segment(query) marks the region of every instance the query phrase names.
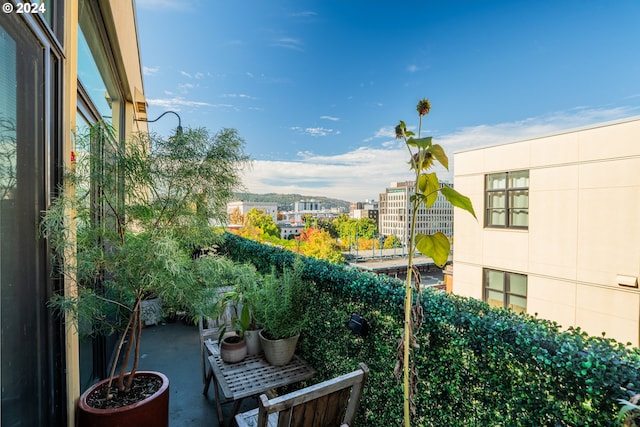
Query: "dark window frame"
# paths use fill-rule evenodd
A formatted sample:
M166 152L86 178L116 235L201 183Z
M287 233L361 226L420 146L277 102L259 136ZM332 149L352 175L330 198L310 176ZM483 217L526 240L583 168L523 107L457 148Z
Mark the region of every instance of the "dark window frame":
M495 173L485 175L485 227L490 228L507 228L527 230L529 226L529 201L529 185L525 187L519 186L510 186L510 176L527 172L527 184L529 184L529 171L527 170L512 171ZM513 194L519 192L526 192L527 200L527 207L512 207L510 201ZM517 225L513 224L512 215L516 210L521 211L526 211L527 219L527 225ZM490 178L503 175L505 184L503 188L493 189L489 187ZM504 207L499 208L491 207L490 202L492 196L502 194L504 198ZM500 210L504 211L504 223L500 224L492 222L492 217L491 213Z
M483 268L483 277L482 281L483 287L483 301L488 302L488 297L489 291L498 292L502 292L502 308L509 308L510 296L520 297L525 299L525 303L524 312L528 311L526 305L528 293L528 276L524 274L488 268ZM525 278L525 292L524 294L516 292L511 289L511 280L513 276L520 276ZM489 276L491 272L501 273L503 280L503 289L501 290L489 287Z
M19 212L10 228L5 228L2 239L22 261L19 266L8 258L4 265L9 281L0 280L3 285L3 314L11 318L11 322L3 322L3 377L2 410L2 423L12 424L17 421L27 425L57 426L65 424L67 419L64 325L61 317L46 307L46 301L63 286L62 280L53 273L47 242L39 237L35 225L55 194L62 178L62 143L63 59L62 42L55 37L62 34L63 2L56 2L56 8L50 10L50 18L57 30L54 35L47 21L37 14L1 14L0 26L16 44L15 78L14 85L19 95L15 101L16 175L18 183L15 196L11 198L15 212ZM19 377L20 381L12 381L8 374L4 379L5 369ZM11 290L5 302L6 292L5 283L12 283ZM23 330L31 331L30 339L24 341ZM8 210L1 215L10 218L12 212ZM13 74L0 76L11 80ZM7 307L19 313L15 316Z

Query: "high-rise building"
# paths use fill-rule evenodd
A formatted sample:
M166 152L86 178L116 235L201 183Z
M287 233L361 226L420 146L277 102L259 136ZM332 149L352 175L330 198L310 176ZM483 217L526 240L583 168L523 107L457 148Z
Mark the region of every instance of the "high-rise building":
M413 212L410 198L415 192L415 184L411 181L392 183L385 192L380 194L378 219L379 233L384 236L395 235L403 244L407 246L410 230L410 223ZM437 199L433 206L428 210L424 204L419 205L415 224L417 233L430 234L437 232L441 232L448 236L453 236L453 206L439 192ZM440 181L441 187L449 184Z

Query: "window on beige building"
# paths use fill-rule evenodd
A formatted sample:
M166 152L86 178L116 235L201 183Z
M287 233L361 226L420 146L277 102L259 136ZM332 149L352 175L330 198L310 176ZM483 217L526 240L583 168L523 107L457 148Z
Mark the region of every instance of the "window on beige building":
M529 171L518 171L489 174L485 176L485 224L487 227L528 228L529 188Z
M484 301L493 307L506 307L518 312L526 312L527 288L527 276L520 274L490 269L483 269L483 276Z

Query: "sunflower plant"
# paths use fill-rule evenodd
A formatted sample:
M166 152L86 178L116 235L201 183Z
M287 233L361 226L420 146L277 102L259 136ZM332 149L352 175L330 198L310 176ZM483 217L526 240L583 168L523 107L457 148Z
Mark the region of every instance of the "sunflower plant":
M441 186L436 173L430 170L438 163L448 170L449 162L444 149L439 144L434 144L432 136L422 137L421 134L423 117L429 113L431 108L430 102L427 98L419 100L416 108L419 118L418 135L408 129L403 120L395 128L396 138L404 140L409 153L409 165L415 176L414 194L410 195L411 213L408 252L408 263L405 294L403 334L398 347L398 358L395 373L403 382L403 410L405 427L409 427L411 415L415 413L414 396L417 390L417 373L410 359L410 350L417 345L416 335L422 323L422 305L420 299L420 276L414 263L416 249L422 254L433 259L435 264L442 267L447 263L450 251L450 239L441 232L426 234L416 232L416 221L419 208L422 204L428 209L432 207L440 192L453 206L463 209L476 216L470 199L448 186Z

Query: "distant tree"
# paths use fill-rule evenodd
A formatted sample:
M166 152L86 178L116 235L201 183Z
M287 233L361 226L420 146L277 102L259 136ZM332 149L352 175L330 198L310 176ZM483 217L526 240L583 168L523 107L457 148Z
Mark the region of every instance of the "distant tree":
M384 243L383 248L388 249L401 246L400 240L394 235L390 235L385 239Z
M380 246L380 242L375 238L370 239L362 238L358 240L358 249L361 250L370 250L373 248L378 250Z
M337 218L336 221L336 227L339 237L344 245L349 246L355 245L358 240L365 239L372 239L376 236L378 231L376 222L370 218L353 219L345 215Z
M297 239L300 243L300 253L307 256L323 259L336 263L344 263L344 258L335 240L331 238L328 232L318 229L312 228L308 228L301 231L299 238Z
M368 218L362 218L357 220L357 228L359 237L367 239L371 239L375 237L378 233L378 228L376 223L373 219L366 217Z
M258 228L266 235L276 237L280 237L280 229L271 216L271 215L266 214L263 210L259 210L255 208L251 208L246 214L244 223L245 227L250 226Z
M305 223L305 228L315 228L323 230L329 233L332 238L337 238L339 237L336 226L335 219L311 217L307 217Z
M239 207L236 207L229 215L229 219L231 224L238 224L236 225L244 224L244 216L241 212Z

